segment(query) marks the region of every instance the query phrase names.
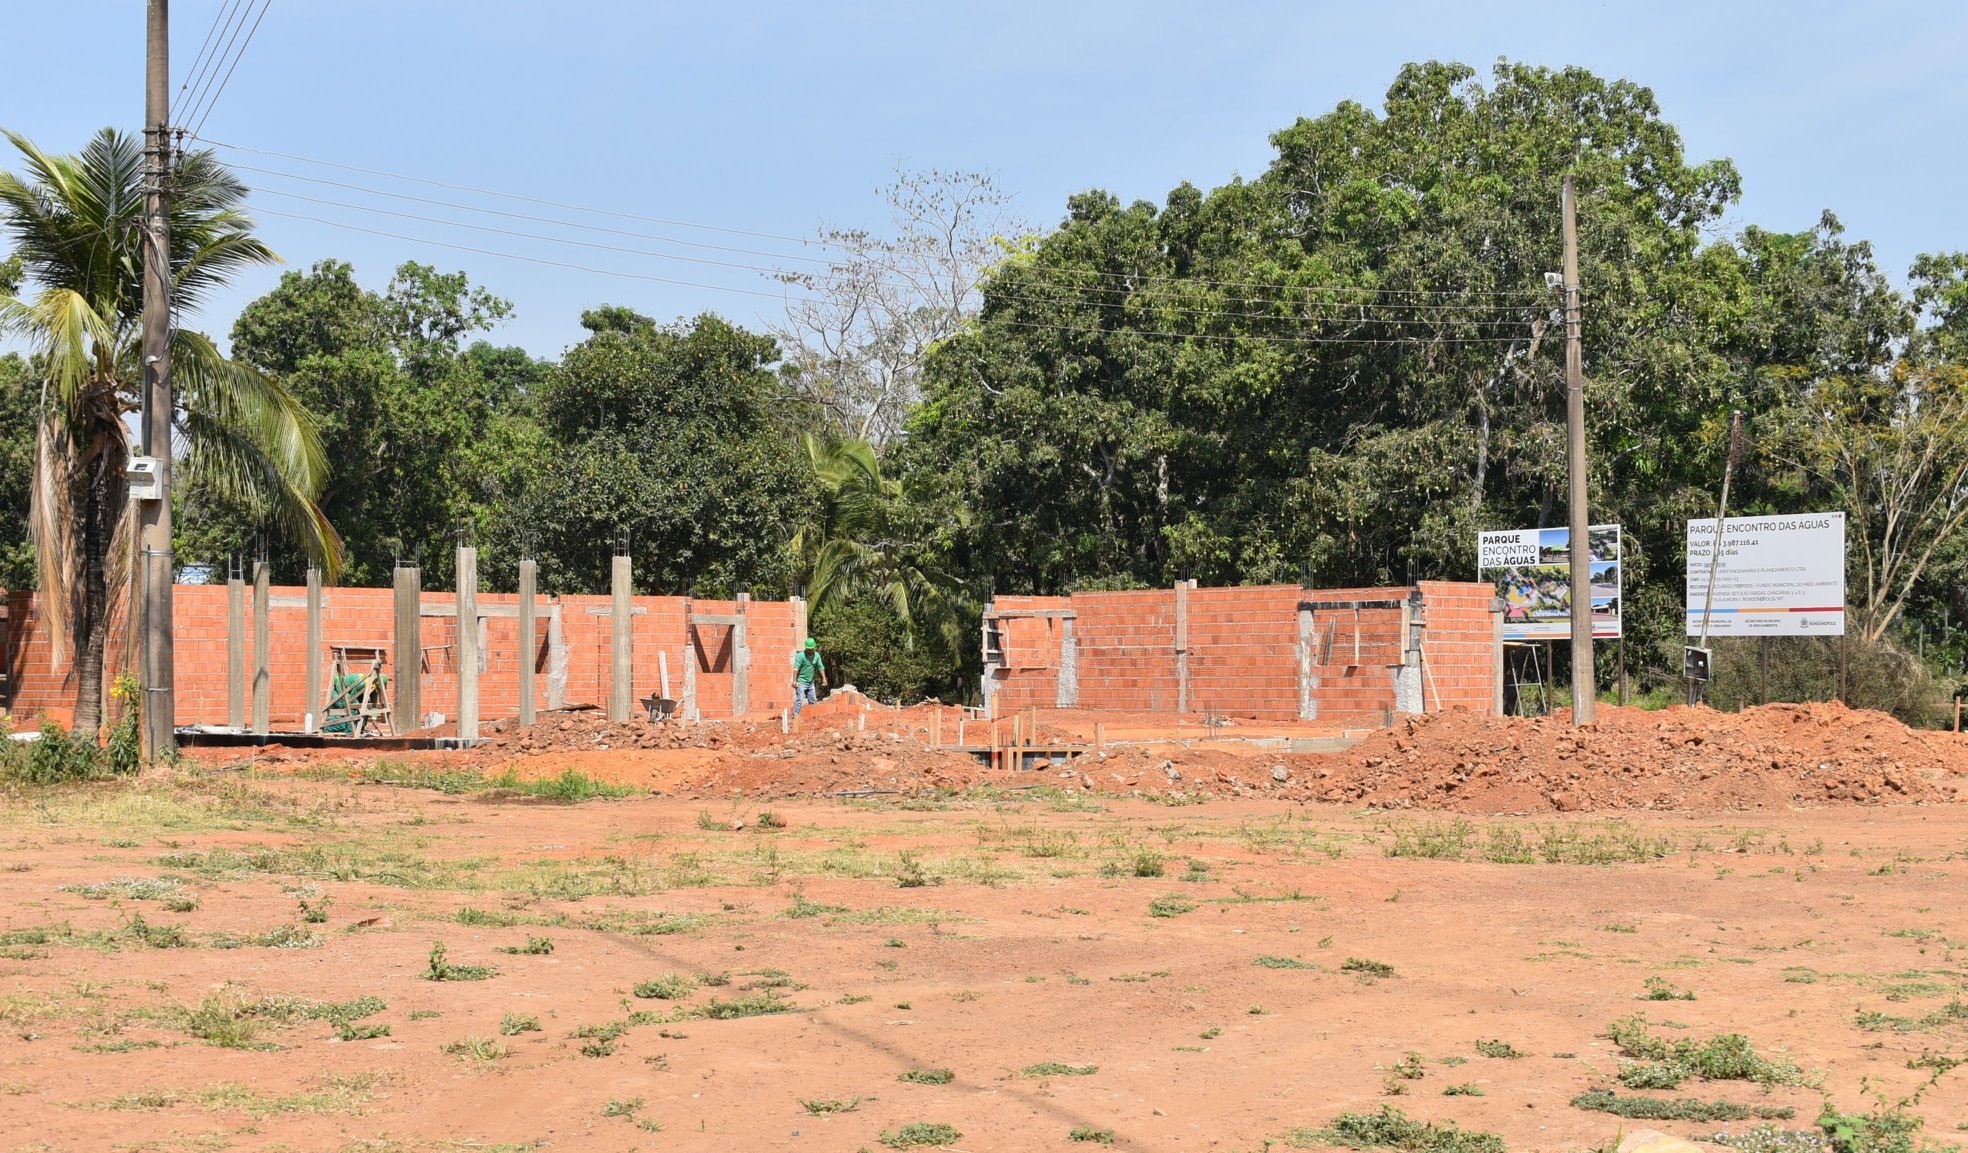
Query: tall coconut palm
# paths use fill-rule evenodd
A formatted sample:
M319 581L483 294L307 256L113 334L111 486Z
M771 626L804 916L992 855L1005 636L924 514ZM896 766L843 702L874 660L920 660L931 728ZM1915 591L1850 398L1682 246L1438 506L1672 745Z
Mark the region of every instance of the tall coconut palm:
M797 531L790 545L806 577L808 597L816 617L831 604L867 597L882 602L903 626L905 639L912 645L918 638L934 631L954 647L959 643L965 594L959 581L932 560L922 525L908 525L908 507L903 482L884 476L876 450L865 441L836 439L805 433L801 439L821 496L813 517Z
M123 474L131 443L125 417L139 409L143 260L144 150L138 137L105 128L77 155L51 155L16 133L5 133L24 160L24 173L0 171L0 234L11 239L26 276L18 294L0 296L0 328L31 343L43 379L30 503L41 616L59 661L72 653L77 731L94 732L101 719L105 644L130 573L135 517ZM174 327L171 338L179 467L225 492L260 506L309 552L333 568L341 544L314 502L328 469L310 414L292 395L262 373L223 358L207 336ZM253 222L242 209L247 189L206 152L186 153L171 175L169 256L174 314L194 305L238 269L279 259L253 234Z

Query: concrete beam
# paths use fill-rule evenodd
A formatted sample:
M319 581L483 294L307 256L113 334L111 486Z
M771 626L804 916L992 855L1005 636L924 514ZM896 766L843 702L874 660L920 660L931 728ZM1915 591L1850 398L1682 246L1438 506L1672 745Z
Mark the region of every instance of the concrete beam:
M246 640L245 583L239 576L229 576L227 590L227 725L235 729L243 729L246 724Z
M536 598L537 564L532 558L522 558L519 563L518 590L518 723L531 726L536 720L535 683L537 653L536 630Z
M633 699L632 677L633 667L632 563L629 556L617 555L611 559L611 592L610 679L607 715L611 722L627 721L631 714Z
M394 645L392 654L395 726L399 734L422 727L421 698L421 677L422 667L420 601L420 571L417 567L398 565L393 574L394 609Z
M467 546L459 546L456 553L457 736L462 740L476 740L479 734L479 681L481 653L480 636L481 621L477 604L477 549Z
M306 608L304 726L305 731L313 731L318 728L320 713L324 704L322 654L323 650L322 619L323 604L320 569L312 564L307 569L305 603Z

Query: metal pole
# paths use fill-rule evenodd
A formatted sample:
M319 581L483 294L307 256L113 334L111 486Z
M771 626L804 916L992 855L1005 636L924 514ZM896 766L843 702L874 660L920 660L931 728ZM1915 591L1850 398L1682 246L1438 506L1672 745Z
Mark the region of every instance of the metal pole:
M1592 724L1596 713L1590 582L1591 573L1584 389L1581 343L1581 312L1576 223L1576 203L1572 175L1564 176L1562 195L1566 345L1569 537L1571 600L1572 714L1574 726Z
M168 229L170 148L168 0L150 0L147 7L145 220L141 349L143 394L141 437L144 455L157 458L157 498L140 502L140 546L145 557L142 616L148 680L143 701L143 742L147 756L169 755L175 751L173 579L171 500L173 399L170 352L170 274Z
M1728 496L1739 438L1742 413L1737 409L1732 415L1729 438L1725 454L1725 468L1711 546L1711 561L1698 647L1707 648L1713 601L1723 547L1723 535ZM1687 703L1693 705L1699 698L1698 683L1691 679L1687 687Z

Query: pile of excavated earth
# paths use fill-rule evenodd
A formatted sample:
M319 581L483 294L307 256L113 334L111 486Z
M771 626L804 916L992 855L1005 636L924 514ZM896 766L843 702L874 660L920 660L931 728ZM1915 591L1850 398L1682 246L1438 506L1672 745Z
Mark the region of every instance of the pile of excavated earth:
M1574 729L1565 713L1543 718L1490 717L1459 710L1408 718L1339 754L1286 754L1259 744L1152 742L1067 753L1022 772L949 747L962 711L948 706L815 708L789 734L776 722L609 722L597 710L581 709L544 713L530 727L507 721L487 725L485 742L468 753L433 754L451 764L538 778L568 771L665 795L772 797L1038 787L1187 799L1255 797L1490 814L1640 810L1695 811L1952 802L1968 784L1968 737L1910 729L1890 716L1831 704L1769 705L1729 714L1698 708L1602 708L1594 726ZM1048 734L1047 745L1070 745L1067 739Z

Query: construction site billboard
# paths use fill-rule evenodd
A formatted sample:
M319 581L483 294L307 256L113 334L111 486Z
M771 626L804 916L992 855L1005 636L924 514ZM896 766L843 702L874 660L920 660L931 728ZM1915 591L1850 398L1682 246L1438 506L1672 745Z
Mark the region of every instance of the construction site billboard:
M1571 547L1568 527L1484 532L1479 537L1478 579L1493 584L1504 605L1503 638L1507 641L1570 639L1571 633ZM1609 639L1622 635L1621 531L1619 525L1601 525L1588 529L1588 546L1593 637Z
M1719 564L1714 563L1715 521L1711 518L1686 522L1686 607L1688 636L1700 635L1708 594L1711 566L1715 567L1714 596L1706 633L1711 636L1755 636L1842 635L1845 631L1845 516L1842 511L1810 514L1726 518Z

